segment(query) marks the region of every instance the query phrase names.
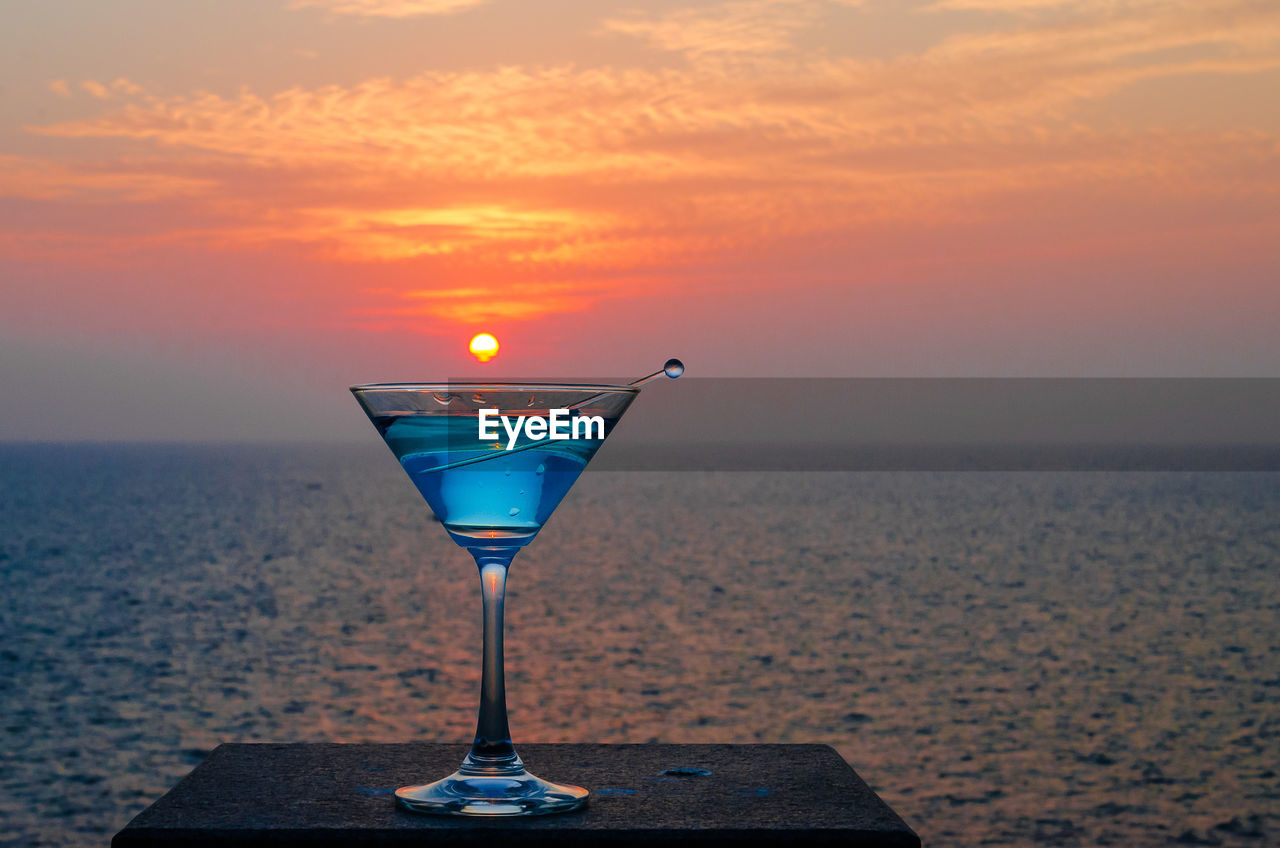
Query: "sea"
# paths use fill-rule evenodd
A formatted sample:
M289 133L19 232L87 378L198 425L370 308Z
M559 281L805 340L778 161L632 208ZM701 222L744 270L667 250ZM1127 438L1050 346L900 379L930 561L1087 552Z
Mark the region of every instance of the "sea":
M818 742L833 745L930 846L1280 845L1280 474L1233 472L587 472L511 570L507 607L508 698L515 742ZM478 581L471 558L449 540L383 446L0 445L0 846L101 845L219 744L230 741L436 741L466 744L474 730L481 642Z

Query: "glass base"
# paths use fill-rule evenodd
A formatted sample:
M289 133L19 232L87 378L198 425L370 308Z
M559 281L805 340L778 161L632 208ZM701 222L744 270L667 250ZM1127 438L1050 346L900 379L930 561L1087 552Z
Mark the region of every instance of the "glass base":
M582 787L549 783L521 769L517 772L488 775L459 770L448 777L430 784L402 787L395 792L399 805L415 812L442 815L491 816L541 815L571 811L586 806L590 793Z

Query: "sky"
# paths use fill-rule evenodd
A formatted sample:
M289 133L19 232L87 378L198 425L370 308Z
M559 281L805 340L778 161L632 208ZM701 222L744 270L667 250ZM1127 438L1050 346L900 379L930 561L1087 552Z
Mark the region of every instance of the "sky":
M1249 0L756 0L649 2L527 0L23 0L7 5L0 40L0 427L0 439L362 439L369 427L345 390L350 383L497 375L640 376L676 355L699 377L1280 376L1280 6ZM479 331L495 334L502 347L491 363L477 363L466 344Z

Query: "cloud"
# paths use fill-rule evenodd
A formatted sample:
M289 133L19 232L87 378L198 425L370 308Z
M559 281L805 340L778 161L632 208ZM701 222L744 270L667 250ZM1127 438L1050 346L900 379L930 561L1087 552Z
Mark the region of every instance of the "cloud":
M318 8L337 15L396 18L455 14L485 4L489 0L292 0L287 8L295 10L310 8Z
M361 309L358 315L383 324L419 325L422 318L437 318L471 324L495 321L522 320L539 317L550 312L558 313L587 311L597 304L602 293L597 285L577 282L552 282L521 285L517 287L497 285L413 290L396 294L394 303L389 306Z
M110 97L110 91L107 87L96 81L92 80L86 80L81 82L81 88L92 96L98 99L106 99Z
M636 12L603 21L604 30L641 38L660 49L688 53L695 57L708 54L773 53L791 48L795 34L808 27L819 13L818 4L804 0L735 0L713 6L679 9L660 15Z
M1049 9L1074 8L1079 9L1090 0L935 0L937 1L925 7L925 11L953 10L1016 13L1034 12Z
M95 99L107 100L120 95L137 95L142 93L142 88L135 83L121 76L107 85L95 80L85 80L80 83L80 88ZM68 83L64 80L52 80L48 85L49 89L60 97L68 98L72 96L72 92Z
M356 261L406 259L421 256L482 253L498 244L505 245L508 259L532 259L530 250L545 244L561 246L604 224L603 215L587 221L575 211L543 208L524 209L498 205L441 205L429 207L384 209L310 208L304 211L306 222L295 222L308 240L326 241L332 245L335 257Z
M425 309L454 320L568 310L575 297L599 297L625 275L685 273L775 246L851 241L860 233L956 226L1008 216L1035 197L1040 206L1068 205L1083 193L1157 205L1226 197L1276 202L1277 138L1260 128L1187 129L1129 122L1124 115L1096 122L1082 109L1140 82L1202 74L1252 74L1280 68L1280 21L1268 5L1240 0L1115 8L1098 0L1040 14L1024 2L1014 24L958 32L916 52L871 61L790 47L818 9L815 3L745 0L664 15L612 17L605 27L683 53L675 67L503 67L274 92L159 96L114 82L98 115L31 130L73 144L113 139L129 158L61 164L13 157L0 162L19 197L80 203L113 194L126 202L169 196L165 222L185 242L256 249L278 244L340 261L411 267L448 295L384 303L391 317ZM503 296L470 310L463 295L478 282ZM569 279L582 281L582 292L545 287Z
M190 196L212 189L217 183L212 180L145 170L125 171L116 163L104 169L86 165L70 165L39 158L0 154L0 197L21 198L31 200L54 200L73 199L80 202L112 203L127 202L147 202L178 196Z

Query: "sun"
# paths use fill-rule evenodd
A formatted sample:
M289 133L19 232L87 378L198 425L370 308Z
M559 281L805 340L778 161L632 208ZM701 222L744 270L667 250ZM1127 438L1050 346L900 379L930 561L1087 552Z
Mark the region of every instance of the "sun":
M469 351L482 363L490 360L498 353L499 347L498 340L490 333L479 333L472 338L469 345Z

